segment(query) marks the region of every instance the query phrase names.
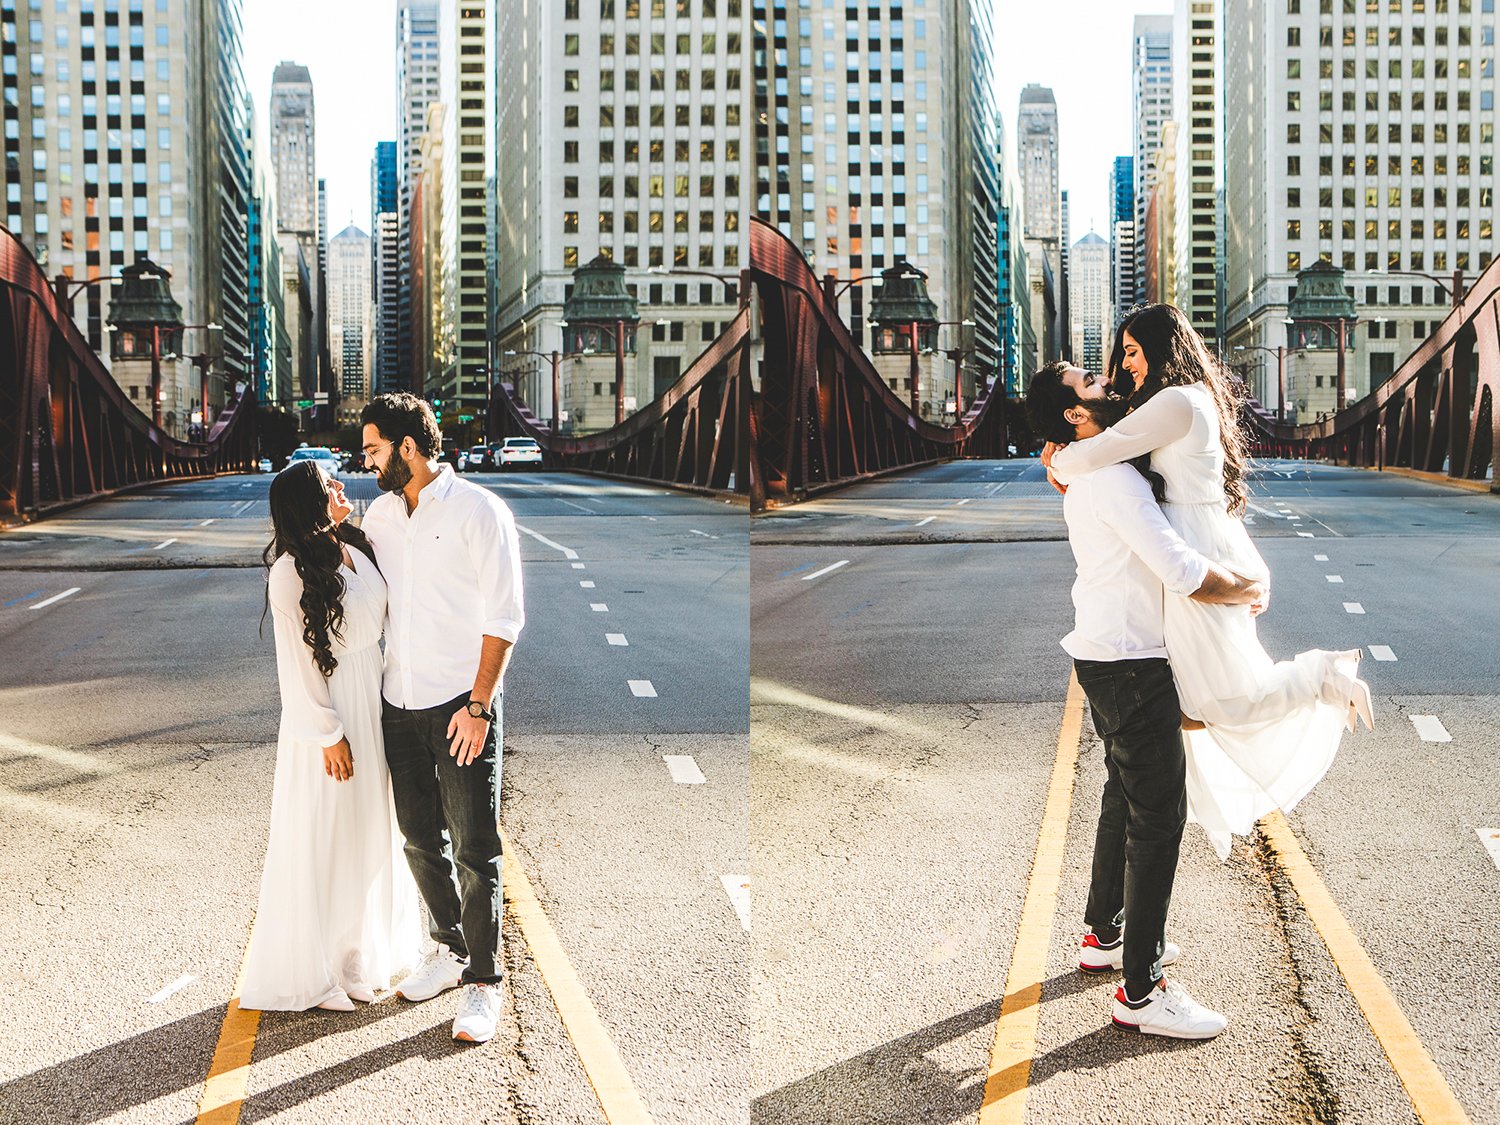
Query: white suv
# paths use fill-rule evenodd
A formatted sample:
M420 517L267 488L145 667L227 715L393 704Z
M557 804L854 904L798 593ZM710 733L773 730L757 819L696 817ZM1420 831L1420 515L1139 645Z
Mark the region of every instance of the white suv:
M534 466L540 468L543 462L542 450L535 439L524 437L504 438L497 451L497 462L500 469Z

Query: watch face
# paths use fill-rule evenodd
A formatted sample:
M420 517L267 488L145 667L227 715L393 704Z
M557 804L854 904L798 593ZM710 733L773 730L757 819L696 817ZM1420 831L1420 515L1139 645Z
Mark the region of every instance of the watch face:
M475 701L470 701L467 708L469 714L474 717L480 717L486 710L482 703Z

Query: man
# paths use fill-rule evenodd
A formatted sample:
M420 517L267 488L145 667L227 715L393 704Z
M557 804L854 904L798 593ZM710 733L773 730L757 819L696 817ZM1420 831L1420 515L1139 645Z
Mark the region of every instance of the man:
M1163 937L1186 815L1185 762L1180 710L1164 643L1163 589L1210 603L1253 604L1264 599L1264 586L1235 575L1192 549L1170 527L1153 497L1152 486L1135 466L1109 466L1073 481L1064 495L1064 513L1078 574L1072 590L1076 626L1062 641L1089 702L1105 752L1106 771L1085 922L1091 930L1081 941L1080 969L1096 973L1123 968L1124 980L1114 996L1113 1022L1122 1028L1178 1038L1210 1039L1226 1027L1225 1017L1195 1002L1180 985L1166 983L1161 966L1175 961L1179 951ZM1026 408L1034 433L1050 442L1071 442L1093 436L1124 416L1126 405L1098 377L1062 362L1038 370L1028 389Z
M436 949L397 989L401 998L420 1002L462 984L453 1038L484 1043L493 1035L500 1005L502 901L498 804L501 770L501 687L511 648L524 624L521 569L514 517L498 496L456 476L451 465L439 463L442 439L430 405L409 393L378 395L362 412L364 454L384 494L372 502L362 522L388 587L382 723L398 822L406 841L405 854L429 913Z

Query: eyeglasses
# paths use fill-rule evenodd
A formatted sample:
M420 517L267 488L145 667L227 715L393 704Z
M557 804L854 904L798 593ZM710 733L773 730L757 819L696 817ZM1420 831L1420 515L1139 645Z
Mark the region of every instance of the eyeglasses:
M389 442L385 442L375 446L363 446L363 455L368 459L372 459L381 448L392 448L394 443Z

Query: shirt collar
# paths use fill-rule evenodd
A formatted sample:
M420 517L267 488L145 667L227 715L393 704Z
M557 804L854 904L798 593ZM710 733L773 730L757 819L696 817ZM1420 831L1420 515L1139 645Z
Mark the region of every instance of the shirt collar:
M452 489L453 483L456 478L451 465L443 463L438 466L437 474L432 481L419 492L418 506L430 500L440 500L445 499Z

